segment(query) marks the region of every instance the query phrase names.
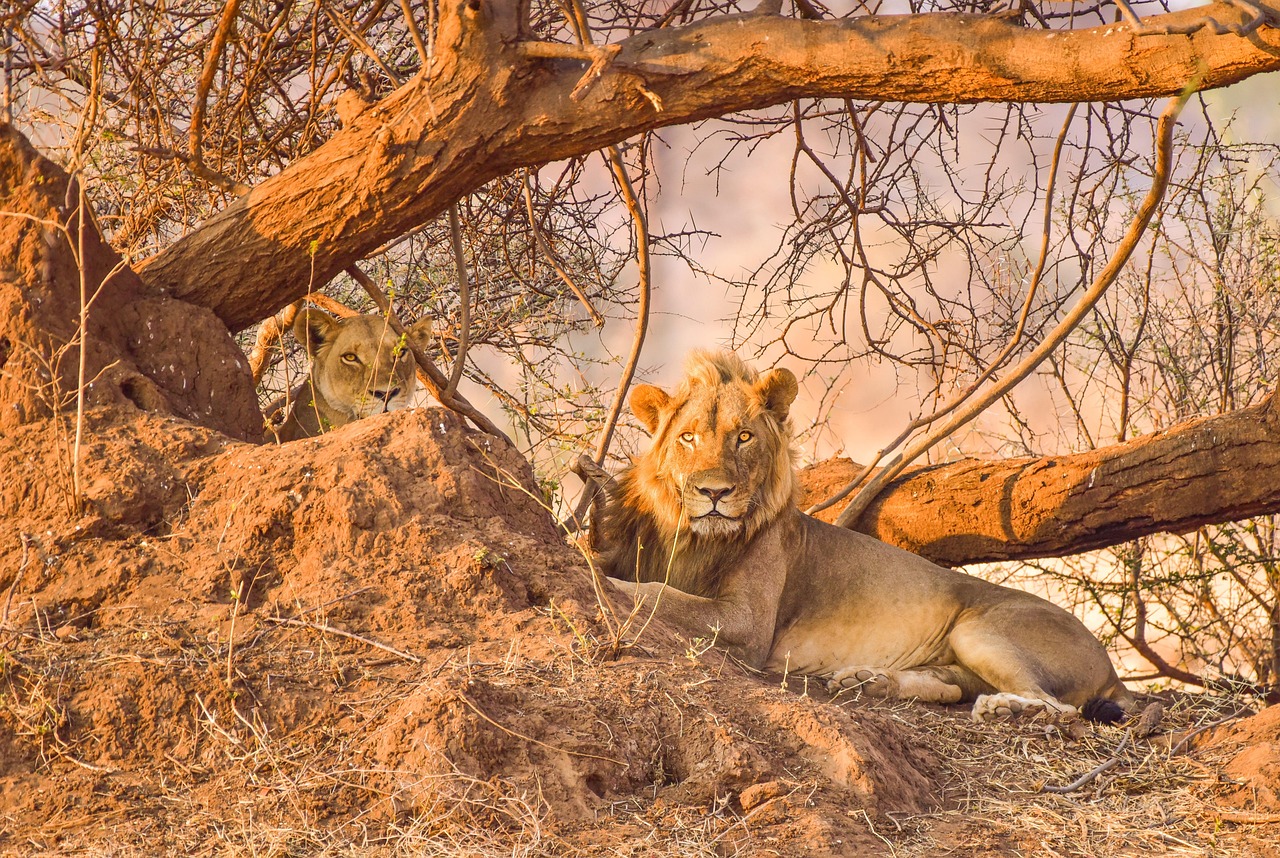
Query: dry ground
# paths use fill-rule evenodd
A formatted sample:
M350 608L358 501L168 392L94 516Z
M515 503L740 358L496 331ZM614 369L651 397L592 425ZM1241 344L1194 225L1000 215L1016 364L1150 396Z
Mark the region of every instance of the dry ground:
M972 724L963 710L831 698L801 677L753 676L701 641L681 641L664 628L600 609L584 557L559 538L521 456L436 409L402 412L283 448L254 446L181 422L115 407L90 414L84 511L74 513L54 422L31 422L0 440L0 764L0 852L5 854L358 855L1162 855L1263 856L1280 854L1280 712L1270 710L1205 730L1249 701L1170 695L1158 733L1034 720L993 727ZM1042 786L1064 786L1114 758L1110 768L1066 794L1039 792Z

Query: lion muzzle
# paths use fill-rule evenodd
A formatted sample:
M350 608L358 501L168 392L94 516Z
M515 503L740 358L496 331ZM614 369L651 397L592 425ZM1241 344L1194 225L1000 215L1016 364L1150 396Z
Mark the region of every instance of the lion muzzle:
M706 534L730 535L738 530L745 506L742 502L742 493L737 482L731 479L721 470L697 472L686 482L685 499L686 511L694 531Z

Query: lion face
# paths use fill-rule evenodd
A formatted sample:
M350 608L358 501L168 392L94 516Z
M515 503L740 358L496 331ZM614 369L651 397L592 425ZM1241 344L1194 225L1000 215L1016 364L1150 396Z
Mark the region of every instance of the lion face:
M685 381L674 396L652 385L639 385L630 396L631 409L654 436L652 448L637 464L637 476L658 517L670 532L692 532L695 536L726 539L749 536L793 500L795 491L787 412L797 393L797 378L785 368L758 375L730 352L714 354L696 353L691 357Z
M364 315L338 319L314 308L308 308L297 317L294 328L296 337L306 348L312 364L312 376L316 389L332 409L350 421L406 407L416 385L415 365L409 349L381 315ZM430 334L430 319L424 317L408 331L409 335L424 345Z

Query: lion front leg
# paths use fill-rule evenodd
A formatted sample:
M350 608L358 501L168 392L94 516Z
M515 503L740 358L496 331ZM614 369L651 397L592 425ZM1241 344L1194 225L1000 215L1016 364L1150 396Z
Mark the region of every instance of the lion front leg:
M640 614L648 612L691 636L713 634L715 642L754 668L762 668L767 660L772 642L773 618L757 618L750 606L734 601L692 595L660 582L630 582L608 577L608 582L619 590L630 595Z

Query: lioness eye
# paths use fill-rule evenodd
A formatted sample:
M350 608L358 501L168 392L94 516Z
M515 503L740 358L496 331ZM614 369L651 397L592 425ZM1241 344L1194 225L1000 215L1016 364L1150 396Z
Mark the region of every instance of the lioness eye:
M738 440L740 444L750 441L753 437L752 433L748 431L741 431L738 437Z
M683 432L679 437L681 441L687 444L692 444L695 438L694 433L690 432Z
M358 356L354 353L349 352L344 354L340 357L342 361L349 364L354 364L359 362Z

